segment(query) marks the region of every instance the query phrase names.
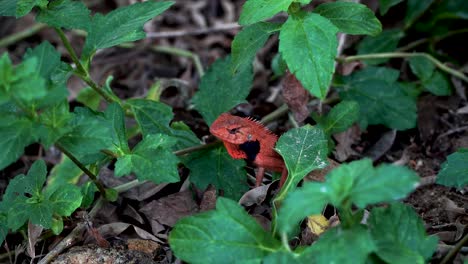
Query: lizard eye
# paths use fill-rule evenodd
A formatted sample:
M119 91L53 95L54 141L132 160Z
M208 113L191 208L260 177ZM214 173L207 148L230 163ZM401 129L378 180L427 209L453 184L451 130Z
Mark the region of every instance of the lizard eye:
M238 132L239 128L234 128L232 129L228 129L228 132L231 134L236 134Z

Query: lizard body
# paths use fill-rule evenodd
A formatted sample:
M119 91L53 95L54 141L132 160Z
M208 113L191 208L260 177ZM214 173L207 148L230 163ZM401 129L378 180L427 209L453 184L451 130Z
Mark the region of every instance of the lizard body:
M274 151L274 147L278 138L275 134L258 122L250 118L244 118L232 115L227 113L223 113L216 119L210 127L210 132L222 141L231 157L235 159L245 159L252 162L258 167L258 171L256 175L256 186L259 186L262 182L265 170L282 172L280 186L282 186L287 177L287 170L280 155Z

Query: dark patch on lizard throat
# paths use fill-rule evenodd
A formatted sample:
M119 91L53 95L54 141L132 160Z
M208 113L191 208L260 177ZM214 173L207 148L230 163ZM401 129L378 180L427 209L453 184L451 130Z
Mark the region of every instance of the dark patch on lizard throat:
M244 143L239 145L239 149L243 151L246 155L247 156L247 160L253 162L260 151L260 144L258 140L254 141L247 141Z

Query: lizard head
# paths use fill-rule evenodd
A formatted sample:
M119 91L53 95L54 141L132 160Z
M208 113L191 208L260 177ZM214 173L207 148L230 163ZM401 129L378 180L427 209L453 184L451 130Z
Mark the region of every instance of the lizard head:
M215 136L224 141L234 144L242 144L248 141L254 140L254 134L252 130L253 128L249 124L249 122L254 122L242 117L234 116L228 113L224 113L219 116L213 123L210 127L210 132Z

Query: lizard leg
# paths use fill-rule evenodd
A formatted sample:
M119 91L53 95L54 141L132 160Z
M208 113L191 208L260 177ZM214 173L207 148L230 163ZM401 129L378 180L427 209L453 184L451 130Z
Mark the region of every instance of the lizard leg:
M286 180L288 175L288 172L286 168L285 167L282 171L282 172L279 185L280 189L282 187Z
M265 170L266 169L262 167L258 167L258 170L256 176L256 185L254 186L258 187L260 186L263 180Z

